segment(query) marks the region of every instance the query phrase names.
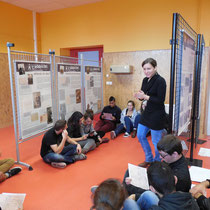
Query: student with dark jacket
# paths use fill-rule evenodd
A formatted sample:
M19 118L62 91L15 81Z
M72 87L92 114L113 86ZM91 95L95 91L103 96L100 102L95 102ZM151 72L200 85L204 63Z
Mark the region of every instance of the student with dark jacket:
M199 210L199 208L196 202L192 196L189 192L184 192L176 191L176 186L177 178L174 174L170 167L165 163L163 162L155 162L151 164L147 170L148 179L151 191L147 191L141 195L140 199L136 202L140 205L141 210L147 210L145 209L154 210ZM149 194L155 194L159 197L159 201L158 199L153 199L151 195Z
M182 153L183 150L182 147L181 141L176 137L172 135L166 135L158 142L157 146L158 152L159 150L160 157L164 162L168 164L171 169L173 173L178 179L177 183L176 184L176 191L189 192L189 191L191 187L191 180L187 162L185 158ZM130 184L131 180L130 180L128 171L126 171L124 179L124 183L129 194L136 194L135 197L136 201L139 197L141 193L142 194L145 190L134 186Z
M135 97L143 102L144 110L141 114L140 122L137 129L137 135L139 142L140 142L145 154L145 158L144 162L139 165L142 167L147 167L151 162L156 161L160 161L160 157L157 148L157 144L160 140L163 134L166 122L166 116L164 103L165 99L166 91L166 82L164 78L160 76L157 72L157 61L152 58L148 58L142 62L142 66L145 77L143 80L141 90L135 94ZM155 155L153 156L151 148L148 141L146 137L149 130L151 132L152 140L155 150Z
M102 111L100 116L100 120L96 123L95 128L96 132L101 131L105 132L106 133L115 129L117 123L120 123L121 110L116 104L115 99L112 95L109 99L109 105L104 107Z

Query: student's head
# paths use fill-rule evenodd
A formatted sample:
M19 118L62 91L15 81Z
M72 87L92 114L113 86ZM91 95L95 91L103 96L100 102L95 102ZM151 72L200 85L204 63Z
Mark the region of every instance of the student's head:
M74 112L68 120L68 126L73 126L71 125L76 126L80 126L82 122L83 118L83 114L81 112L77 111L75 112Z
M112 95L109 99L109 105L110 107L114 107L115 105L115 99Z
M135 105L134 101L130 100L129 100L127 104L127 108L129 111L133 111L134 107L135 109Z
M166 135L158 142L157 147L158 150L161 158L164 161L168 163L170 163L174 162L178 159L179 159L182 154L182 146L181 142L176 136L172 135Z
M107 179L100 184L96 190L93 196L93 205L92 209L101 210L119 210L122 208L124 200L126 199L126 193L124 188L122 184L118 180L114 179Z
M166 163L162 162L154 162L148 167L147 172L149 185L152 192L159 193L162 195L164 195L172 193L175 189L176 181L177 181L173 174L173 173L171 169Z
M156 60L155 60L152 58L148 58L142 62L142 66L145 76L150 79L150 78L154 77L153 76L157 71L157 64Z
M84 115L84 124L88 125L92 124L93 119L94 117L93 110L89 109L87 110L86 111Z
M67 128L66 120L60 120L56 121L54 128L56 131L61 131L61 132Z

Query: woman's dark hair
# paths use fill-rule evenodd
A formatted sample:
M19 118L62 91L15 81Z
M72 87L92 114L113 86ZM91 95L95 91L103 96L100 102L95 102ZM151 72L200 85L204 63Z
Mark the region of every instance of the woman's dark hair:
M94 117L94 115L93 110L91 109L87 109L84 115L84 120L87 120L89 117L92 121Z
M133 108L135 108L135 104L134 101L130 100L126 103L129 104L127 103L132 103Z
M75 112L74 112L68 120L68 127L71 126L75 126L75 127L79 126L79 122L80 120L83 116L83 114L81 112L77 111Z
M183 153L181 152L183 151L181 142L176 136L172 135L167 135L165 136L159 141L157 145L157 149L160 151L163 151L169 154L170 155L171 155L175 152L177 152L179 154Z
M142 62L142 67L146 64L148 63L152 65L154 68L157 66L157 63L155 59L151 58L148 58Z
M170 167L165 163L156 161L151 164L147 170L149 185L153 186L156 191L164 195L172 193L174 190L175 192L175 180L174 175Z
M126 193L125 189L119 180L113 179L107 179L100 184L96 190L93 196L93 201L94 205L93 205L92 209L101 210L120 210L123 205L123 203L126 198Z

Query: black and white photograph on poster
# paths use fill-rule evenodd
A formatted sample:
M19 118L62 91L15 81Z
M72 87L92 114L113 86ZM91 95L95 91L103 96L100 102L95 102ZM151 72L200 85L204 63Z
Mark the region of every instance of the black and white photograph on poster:
M33 74L28 74L28 85L32 85L33 83Z
M176 113L180 115L175 117L177 118L175 119L179 119L178 130L178 135L179 135L187 130L190 123L191 116L192 102L192 93L193 75L195 62L195 42L187 33L183 32L182 33L183 42L182 51L182 68L181 75L179 75L178 74L176 83L181 85L177 85L176 90L176 95L180 97L176 97L176 106L179 107L179 112Z
M94 76L90 76L90 86L91 88L94 87Z
M36 108L40 108L41 106L41 97L40 92L34 92L33 95L33 102L35 110Z
M76 89L76 103L81 103L81 89Z
M51 64L46 62L21 61L20 61L15 60L14 64L16 81L16 88L17 96L16 98L18 106L18 112L19 122L21 123L19 137L23 139L40 133L49 128L53 126L52 115L52 109L51 112L51 116L48 118L49 113L47 113L47 108L52 106L51 80L51 74L50 70L51 68Z
M25 68L23 63L21 63L17 65L19 67L17 67L19 74L20 75L24 75L25 73Z
M53 122L52 115L52 107L47 107L47 124L51 124Z
M102 101L102 76L101 67L93 66L85 66L85 79L86 83L85 84L86 108L91 107L91 108L94 112L95 113L99 112L101 110L101 106L99 105L98 101Z
M81 93L81 66L76 64L69 64L65 63L59 64L59 63L55 66L57 67L58 77L58 84L59 104L59 117L60 119L64 117L64 115L61 109L62 106L65 105L65 110L66 114L65 115L65 119L69 118L73 112L78 111L82 112Z

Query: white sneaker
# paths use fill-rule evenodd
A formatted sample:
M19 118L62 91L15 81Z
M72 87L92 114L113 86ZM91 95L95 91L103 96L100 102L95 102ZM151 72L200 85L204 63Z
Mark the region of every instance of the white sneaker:
M110 138L112 139L116 138L116 136L115 131L111 131L110 134Z
M51 166L57 168L65 168L66 167L66 163L64 162L51 162Z
M123 137L129 137L131 135L128 133L126 131Z

